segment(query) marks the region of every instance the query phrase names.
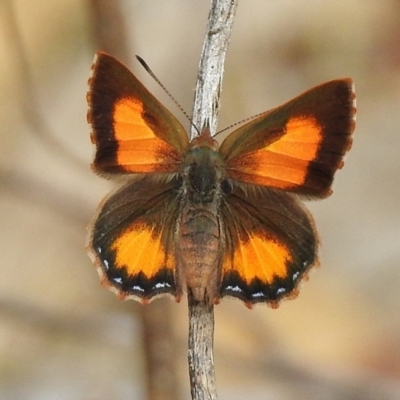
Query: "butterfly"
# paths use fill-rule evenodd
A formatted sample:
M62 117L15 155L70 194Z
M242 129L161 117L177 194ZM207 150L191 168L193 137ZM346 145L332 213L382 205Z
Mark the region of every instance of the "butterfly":
M356 115L354 86L350 79L333 80L315 87L283 105L259 115L234 131L219 145L206 126L191 142L182 125L142 84L124 65L111 56L101 52L96 55L89 81L88 102L88 121L92 127L91 140L96 147L92 170L104 177L126 176L126 182L103 200L89 228L87 247L89 255L98 269L103 284L115 292L122 299L132 298L145 304L162 295L169 295L179 301L185 289L195 301L216 304L226 295L241 299L250 308L258 302L277 307L281 299L297 297L299 283L318 262L318 237L313 219L300 200L325 198L331 194L331 186L335 172L343 166L343 157L351 147Z

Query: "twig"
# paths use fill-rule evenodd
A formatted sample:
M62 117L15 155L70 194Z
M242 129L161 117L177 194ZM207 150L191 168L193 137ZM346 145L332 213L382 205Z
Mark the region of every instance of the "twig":
M215 374L213 354L214 315L213 305L195 302L189 294L188 296L189 318L189 333L188 348L189 371L192 400L216 400L217 396L215 380Z
M208 23L199 68L193 112L193 123L191 131L191 139L198 134L195 127L202 128L208 125L211 134L215 134L220 105L219 100L221 91L225 57L231 33L238 0L213 0L208 18ZM193 400L213 400L217 399L213 353L214 315L213 306L205 303L195 302L189 292L188 296L189 316L189 347L188 354L191 394Z
M195 127L204 127L206 122L209 124L210 132L213 136L216 130L220 106L219 102L222 85L222 79L224 68L225 57L231 33L238 0L212 0L212 6L209 14L205 40L203 46L198 75L195 96L193 111L193 123L191 131L191 139L198 134Z

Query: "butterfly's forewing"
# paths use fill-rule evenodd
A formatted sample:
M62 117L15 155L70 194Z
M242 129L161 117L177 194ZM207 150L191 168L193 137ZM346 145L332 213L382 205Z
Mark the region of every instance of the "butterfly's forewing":
M121 298L130 297L143 302L147 302L157 295L170 294L179 300L182 291L176 280L176 265L174 235L179 212L178 187L175 179L167 180L148 175L136 182L127 184L103 201L98 214L93 221L90 230L89 241L87 247L92 259L97 266L105 284L118 293Z
M241 185L233 184L231 193L224 197L221 207L221 211L225 241L225 247L222 262L222 282L220 292L221 297L226 296L234 296L244 301L249 307L254 303L265 302L274 307L284 297L297 294L296 288L301 279L310 268L317 263L317 251L318 243L313 221L311 216L293 195L273 189L251 185Z
M104 53L97 53L92 69L92 75L89 81L88 101L89 105L88 120L92 126L91 140L96 146L95 158L92 166L96 172L105 174L122 173L177 172L183 155L188 147L188 136L184 129L179 122L139 81L127 68L114 58Z
M234 180L277 188L310 197L325 197L330 194L330 188L335 171L342 166L345 153L350 149L352 142L351 135L355 126L355 94L351 79L343 79L325 83L306 92L291 101L256 118L230 134L221 145L220 151L226 161L227 175Z

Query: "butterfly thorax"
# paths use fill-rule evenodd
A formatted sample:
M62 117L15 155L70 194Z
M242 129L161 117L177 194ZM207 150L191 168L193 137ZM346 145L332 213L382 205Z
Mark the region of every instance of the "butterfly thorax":
M186 282L187 290L191 291L196 301L212 301L216 298L219 282L218 269L221 241L221 229L218 216L218 212L222 193L221 184L224 178L224 166L222 158L216 149L206 145L192 148L188 153L184 161L182 175L183 179L182 190L181 216L178 225L178 247L179 271L183 281Z

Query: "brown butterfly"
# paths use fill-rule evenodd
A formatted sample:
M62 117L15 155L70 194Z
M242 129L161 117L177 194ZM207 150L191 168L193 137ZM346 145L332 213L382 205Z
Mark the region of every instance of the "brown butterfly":
M92 127L91 139L97 148L92 170L104 176L128 175L135 177L103 201L90 227L88 251L102 278L102 282L123 298L132 298L146 304L159 295L170 294L179 302L184 289L190 291L195 300L216 304L224 296L238 297L250 308L254 303L265 302L275 308L281 298L296 296L298 284L310 268L317 263L318 240L312 217L300 202L299 198L323 198L330 195L334 172L343 166L343 156L351 147L356 114L354 88L351 79L339 79L317 86L285 104L257 117L233 132L219 145L206 128L190 142L183 126L139 81L128 69L110 55L98 53L93 64L87 99L89 104L88 120Z

